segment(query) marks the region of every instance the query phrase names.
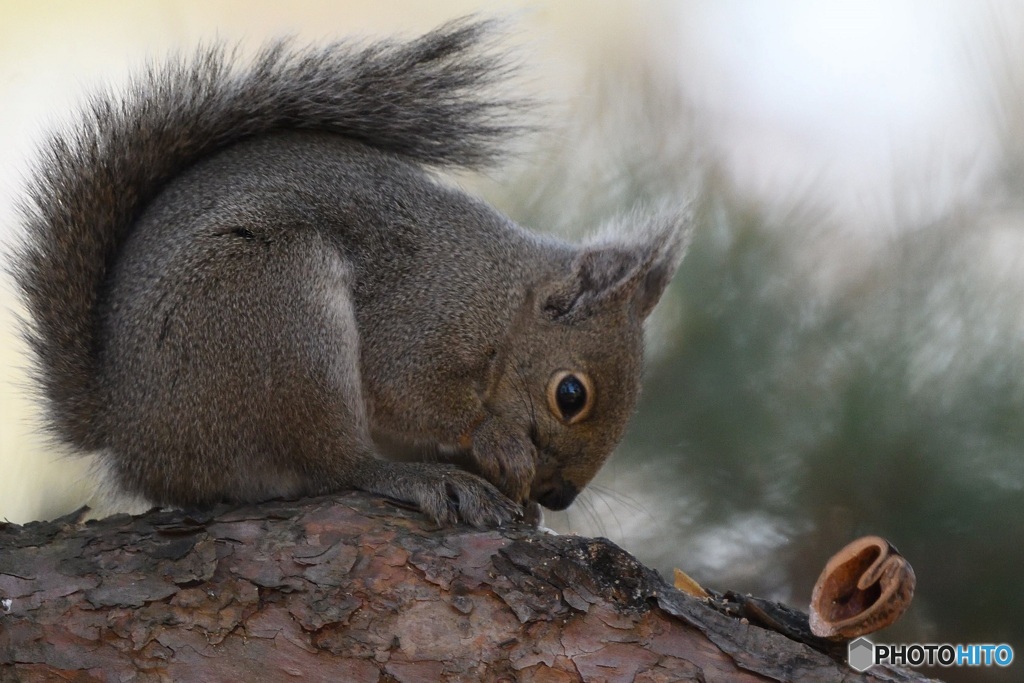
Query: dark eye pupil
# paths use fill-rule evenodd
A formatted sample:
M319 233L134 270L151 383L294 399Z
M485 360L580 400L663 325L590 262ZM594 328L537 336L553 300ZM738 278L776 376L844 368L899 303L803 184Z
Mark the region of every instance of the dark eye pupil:
M586 390L582 382L574 376L570 375L560 381L557 387L556 394L557 405L566 419L570 418L580 412L586 404L587 399Z

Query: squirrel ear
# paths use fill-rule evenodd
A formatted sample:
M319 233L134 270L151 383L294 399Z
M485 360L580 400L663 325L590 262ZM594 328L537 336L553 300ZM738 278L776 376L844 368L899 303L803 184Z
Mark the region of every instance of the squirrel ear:
M616 236L617 242L601 242L584 247L572 261L569 277L557 283L542 299L542 311L552 319L567 322L583 319L600 310L627 304L641 321L649 315L675 273L687 248L692 230L692 211L661 211L640 221L635 213L608 226L600 233ZM634 238L623 242L622 232L634 232Z

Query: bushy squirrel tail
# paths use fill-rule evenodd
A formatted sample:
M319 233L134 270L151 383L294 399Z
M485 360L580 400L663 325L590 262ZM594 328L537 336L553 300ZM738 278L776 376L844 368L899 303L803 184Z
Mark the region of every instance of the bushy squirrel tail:
M283 129L327 130L433 167L482 167L500 155L505 141L514 130L514 102L492 99L488 87L509 72L503 60L480 47L493 32L493 22L463 18L409 42L341 43L301 50L282 40L263 49L248 66L240 66L233 52L221 46L202 48L192 60L180 59L147 71L120 96L103 96L90 99L81 124L48 139L22 205L26 228L24 241L13 261L15 278L32 316L24 332L35 355L35 372L56 436L84 450L103 447L96 424L102 399L98 387L97 303L109 268L135 218L166 182L201 158L240 140Z

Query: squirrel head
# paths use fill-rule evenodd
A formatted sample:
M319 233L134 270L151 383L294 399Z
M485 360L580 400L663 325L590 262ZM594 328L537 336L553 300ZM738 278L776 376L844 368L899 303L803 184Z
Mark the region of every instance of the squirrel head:
M564 510L593 478L619 442L636 405L642 372L644 323L676 271L690 238L691 213L675 211L639 218L635 212L600 232L611 236L586 242L536 284L526 302L513 335L495 397L503 404L503 412L512 413L516 422L528 424L536 453L535 468L527 497L550 509Z

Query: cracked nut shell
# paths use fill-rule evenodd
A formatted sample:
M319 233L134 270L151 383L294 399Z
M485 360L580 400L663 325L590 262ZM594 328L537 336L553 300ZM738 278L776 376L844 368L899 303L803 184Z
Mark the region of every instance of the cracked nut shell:
M866 536L851 542L830 559L815 585L812 594L809 617L811 631L817 636L835 640L851 639L877 631L894 623L906 610L912 600L916 579L912 566L887 540L877 536Z

